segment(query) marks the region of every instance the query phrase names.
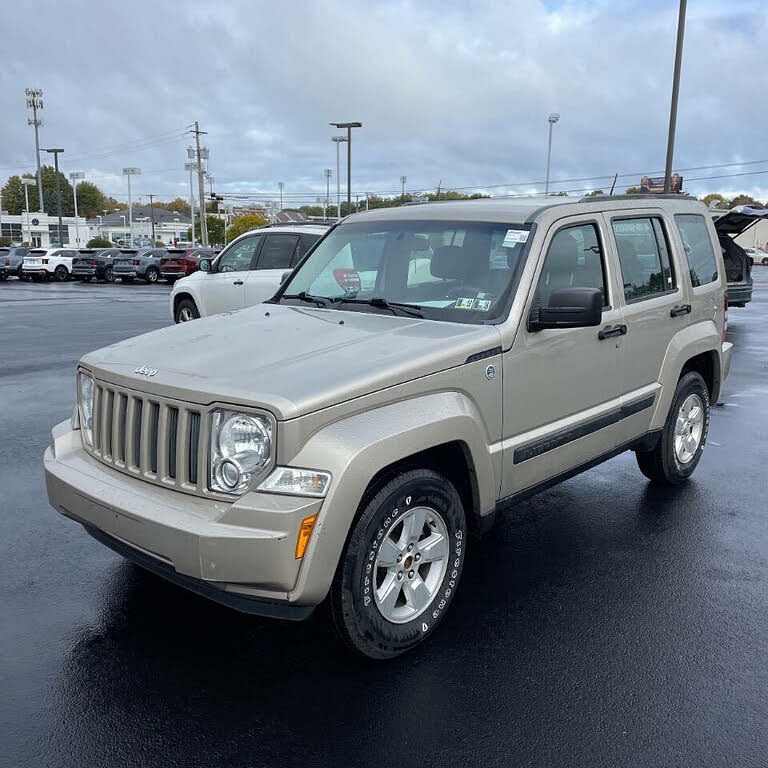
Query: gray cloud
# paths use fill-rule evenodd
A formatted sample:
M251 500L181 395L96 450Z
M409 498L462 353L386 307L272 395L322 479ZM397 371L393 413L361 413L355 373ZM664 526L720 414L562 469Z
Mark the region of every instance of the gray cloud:
M322 0L288 5L248 2L129 3L109 7L84 0L64 4L43 0L36 5L43 23L29 24L29 9L4 3L0 11L0 28L6 29L0 85L0 178L33 162L33 135L26 123L23 87L34 84L46 91L42 142L63 145L65 170L84 170L109 193L123 195L122 165L141 165L138 193L186 194L184 126L198 118L211 148L211 167L218 191L275 191L279 180L286 182L286 194L324 195L323 167L336 167L329 120L362 120L353 142L354 188L358 193L399 190L399 174L408 174L408 188L483 186L542 181L544 173L547 113L556 109L563 117L555 129L552 177L557 180L602 174L659 171L664 161L677 4L652 0L629 2L390 2L368 3ZM768 32L764 0L703 0L689 7L675 164L678 168L763 159L768 78L760 53ZM767 174L690 182L691 192L748 190L768 198ZM760 166L685 173L688 178L767 169ZM557 190L610 185L609 180L561 183ZM158 137L156 145L128 153L141 137ZM619 186L637 183L635 177L620 179ZM534 191L535 186L520 186L509 192Z

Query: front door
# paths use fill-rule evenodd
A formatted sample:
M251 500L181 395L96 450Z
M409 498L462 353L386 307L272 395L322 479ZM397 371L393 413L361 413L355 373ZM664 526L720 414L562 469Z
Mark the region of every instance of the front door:
M605 223L598 215L572 218L556 223L546 235L543 250L545 256L534 279L521 326L512 345L503 357L503 476L501 497L509 496L566 472L608 452L618 444L623 379L622 368L624 357L623 315L615 300L616 286L614 263L607 257ZM541 306L547 306L551 291L568 287L600 288L605 299L600 326L532 331L527 329L527 318Z
M240 309L244 306L245 290L244 286L262 238L259 233L235 242L223 252L216 263L216 271L207 273L202 290L203 304L203 314L208 315Z
M255 270L251 271L246 279L245 290L245 306L250 306L264 301L272 297L279 287L282 275L291 269L292 260L299 240L299 235L286 233L282 234L266 234L263 246L258 254Z

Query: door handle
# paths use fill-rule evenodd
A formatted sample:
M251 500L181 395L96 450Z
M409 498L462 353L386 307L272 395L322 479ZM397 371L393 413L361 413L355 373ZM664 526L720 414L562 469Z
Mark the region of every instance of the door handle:
M238 280L233 282L233 285L238 285L236 286L242 285L244 284L242 280Z
M674 307L670 310L670 317L674 318L681 315L690 313L692 310L691 304L685 304Z
M608 327L600 330L598 334L598 339L601 341L610 338L627 334L627 326L622 324L623 325L618 325L612 328Z

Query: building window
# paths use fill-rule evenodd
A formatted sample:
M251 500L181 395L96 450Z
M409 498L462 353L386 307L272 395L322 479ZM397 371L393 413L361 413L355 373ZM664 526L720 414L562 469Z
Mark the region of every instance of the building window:
M61 228L62 242L59 242L58 233L58 224L49 224L48 228L49 234L49 240L52 245L64 245L69 244L69 227L63 224Z
M0 236L10 238L12 242L22 242L22 227L21 223L9 223L3 222L0 226Z

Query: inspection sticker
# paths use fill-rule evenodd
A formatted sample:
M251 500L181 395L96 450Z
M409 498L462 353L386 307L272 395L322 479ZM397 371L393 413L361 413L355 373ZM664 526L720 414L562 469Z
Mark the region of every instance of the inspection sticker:
M508 229L501 246L510 247L520 243L524 243L528 240L529 230L512 229Z
M455 308L462 309L472 309L475 299L473 298L463 298L463 297L456 300Z

